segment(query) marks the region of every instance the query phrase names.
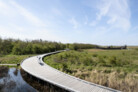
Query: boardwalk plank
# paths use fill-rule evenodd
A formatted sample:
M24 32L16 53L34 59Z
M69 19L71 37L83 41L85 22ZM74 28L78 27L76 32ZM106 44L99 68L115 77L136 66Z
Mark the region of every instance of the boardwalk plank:
M70 91L83 92L118 92L120 91L116 90L106 87L92 83L88 82L72 76L66 74L51 67L46 64L42 61L42 59L44 56L57 53L58 52L51 52L53 53L49 53L37 56L31 57L27 59L24 60L21 64L21 68L32 75L36 77L49 82L55 85L68 90ZM45 64L43 65L41 65L40 62L43 63ZM41 58L39 62L39 57Z

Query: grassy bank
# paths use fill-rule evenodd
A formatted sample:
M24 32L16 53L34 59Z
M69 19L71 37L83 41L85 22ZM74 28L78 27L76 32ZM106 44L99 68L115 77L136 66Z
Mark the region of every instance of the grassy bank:
M0 64L15 64L19 63L24 59L30 56L34 56L32 55L1 55L0 58Z
M45 62L51 66L64 72L69 74L80 78L88 81L92 82L109 87L120 90L126 92L136 92L138 89L138 51L137 49L123 50L97 50L92 49L93 50L91 50L71 51L59 53L59 54L52 55L45 58L44 59Z

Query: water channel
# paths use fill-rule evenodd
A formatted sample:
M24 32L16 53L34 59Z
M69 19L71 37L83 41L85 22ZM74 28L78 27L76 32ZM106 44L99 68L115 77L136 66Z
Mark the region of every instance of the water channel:
M20 69L13 68L9 68L7 73L5 73L4 72L6 72L6 70L1 72L3 72L3 73L0 73L0 74L4 74L4 76L0 77L0 92L37 92L37 90L31 86L25 81L24 80L21 75Z
M32 76L21 69L16 68L0 67L0 92L69 92L65 90L49 83L42 80L38 79L33 76Z

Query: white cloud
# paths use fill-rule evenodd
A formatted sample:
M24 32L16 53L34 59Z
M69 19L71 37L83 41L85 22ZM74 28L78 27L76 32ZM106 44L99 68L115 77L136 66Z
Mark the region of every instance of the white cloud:
M75 18L71 18L69 21L73 26L74 29L77 29L79 26L79 24Z
M95 7L97 8L99 12L97 12L96 16L97 14L97 20L101 20L102 17L107 15L107 13L108 13L111 6L111 0L110 1L108 0L100 0L100 3Z
M35 39L37 39L35 38L41 39L39 38L48 40L53 41L60 41L65 42L66 40L59 36L57 36L57 32L56 34L55 29L54 31L49 29L36 29L34 33L33 32L33 36L30 37Z
M3 10L1 9L6 9L6 10L10 8L4 3L5 2L0 1L0 9Z
M25 35L22 35L21 32L15 31L10 30L12 29L12 28L4 26L0 26L0 36L2 36L4 38L10 38L8 37L15 38L24 38Z
M107 23L107 25L112 27L113 28L118 28L125 31L129 30L131 26L130 18L131 16L130 8L128 2L128 0L99 0L99 3L97 3L96 8L99 11L96 14L97 18L96 16L96 20L95 20L90 24L93 26L95 26L99 23L97 22L101 22L106 16L107 18L107 19L105 23Z
M11 23L9 23L9 27L13 27L11 28L16 30L14 31L18 30L18 32L25 32L26 29L24 27Z
M23 16L31 23L36 26L40 27L45 26L45 23L44 23L37 17L32 13L25 8L13 1L11 1L11 3L15 8L16 6L17 11Z
M5 16L5 15L9 17L10 16L14 13L16 13L12 10L14 9L11 7L6 3L2 1L0 1L0 14Z
M31 39L29 40L34 39L41 39L53 41L59 41L66 42L66 39L61 38L63 37L57 36L57 33L56 35L55 31L49 29L41 28L33 28L29 29L34 31L28 31L28 28L25 28L21 29L23 28L15 25L11 26L7 26L9 27L4 26L0 26L0 37L5 38L9 38L9 37L17 39L18 38L23 40L27 39ZM12 30L10 29L14 29L14 31Z
M40 39L40 38L42 39L56 41L64 41L65 43L65 39L64 39L58 35L57 36L56 30L52 31L52 28L47 26L51 26L49 25L45 25L47 21L45 21L41 20L38 16L35 15L35 13L33 13L24 7L17 3L18 2L8 0L6 1L2 0L4 1L0 1L0 12L1 16L0 18L9 22L5 24L4 25L3 21L0 21L1 25L0 26L0 36L4 37L2 38L9 37L13 38L28 39ZM60 11L59 11L55 9L52 11L58 15L60 15ZM27 24L22 25L22 23L20 24L18 23L24 21L24 18L26 23ZM16 21L12 21L13 18ZM53 24L50 25L53 26ZM12 15L14 16L11 16ZM21 20L18 20L19 19Z
M9 18L13 17L14 18L18 16L18 15L22 15L28 22L29 20L29 24L30 22L33 26L42 27L46 26L46 24L34 14L26 9L26 8L23 7L14 1L9 1L11 0L3 1L5 0L1 1L0 2L0 14L4 15L5 16L6 14L7 18Z

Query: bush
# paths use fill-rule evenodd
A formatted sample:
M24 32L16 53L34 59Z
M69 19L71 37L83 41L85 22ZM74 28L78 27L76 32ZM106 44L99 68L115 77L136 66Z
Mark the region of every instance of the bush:
M100 56L98 57L98 61L97 65L104 66L106 66L106 60L105 62L104 57Z
M117 63L117 58L114 56L112 56L109 60L109 64L113 66L115 66Z
M97 57L99 55L97 54L93 54L93 57Z
M138 51L138 48L135 48L136 51Z
M85 66L89 66L93 64L93 62L92 58L86 57L85 59L84 57L83 63Z

